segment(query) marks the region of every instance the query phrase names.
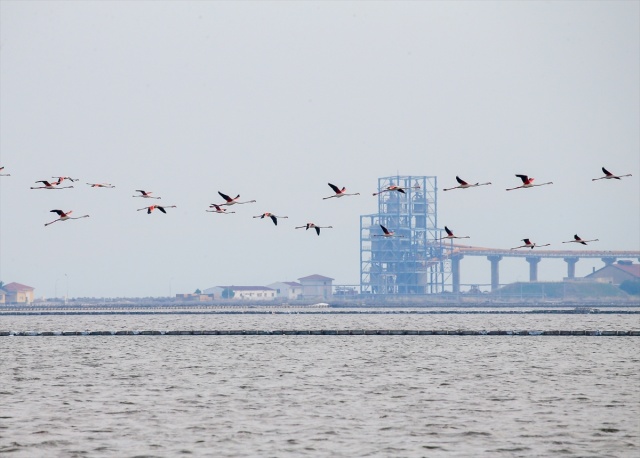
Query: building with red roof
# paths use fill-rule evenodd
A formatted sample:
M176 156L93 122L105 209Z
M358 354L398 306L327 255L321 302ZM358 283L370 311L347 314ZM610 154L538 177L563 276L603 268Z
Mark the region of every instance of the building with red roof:
M31 304L34 299L34 288L29 286L14 282L2 286L2 288L5 294L4 301L5 299L5 303L16 303Z
M640 281L640 264L635 264L630 261L619 261L616 263L610 264L586 276L585 278L597 281L607 282L615 285L619 285L626 280L635 281Z

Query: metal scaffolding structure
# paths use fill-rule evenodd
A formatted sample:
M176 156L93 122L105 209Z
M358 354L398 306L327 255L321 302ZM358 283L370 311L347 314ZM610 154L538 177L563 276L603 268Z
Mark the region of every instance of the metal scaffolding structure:
M378 213L360 216L360 290L361 294L386 295L414 295L442 293L451 273L450 249L441 238L441 231L437 226L437 176L398 176L378 178ZM381 224L394 233L394 237L382 237ZM389 189L395 186L402 188L404 192Z

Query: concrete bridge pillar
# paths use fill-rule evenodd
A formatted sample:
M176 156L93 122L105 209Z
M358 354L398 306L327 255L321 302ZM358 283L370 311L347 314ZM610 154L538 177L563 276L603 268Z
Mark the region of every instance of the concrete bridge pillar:
M490 255L486 257L491 263L491 291L496 291L499 287L499 262L503 257L500 255Z
M460 291L460 261L464 256L460 254L456 254L451 257L452 265L452 285L453 293L458 294Z
M579 257L565 257L564 260L567 264L568 272L567 276L570 280L575 278L575 264L579 261Z
M529 264L530 278L530 282L533 282L538 281L537 268L538 263L541 261L541 257L535 256L529 256L525 258L526 260Z
M617 258L613 257L604 257L600 259L605 263L605 267L611 265L615 262L616 262Z

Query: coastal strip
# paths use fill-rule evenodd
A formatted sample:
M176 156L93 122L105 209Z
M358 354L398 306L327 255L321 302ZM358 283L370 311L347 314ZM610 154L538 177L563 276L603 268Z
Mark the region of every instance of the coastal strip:
M419 315L528 315L551 314L566 315L581 314L624 315L640 315L640 309L636 307L625 309L615 309L611 310L592 308L563 308L529 309L519 306L521 310L513 309L503 310L490 308L486 310L468 309L427 310L405 309L365 309L361 310L353 309L349 310L339 309L310 310L301 308L281 309L245 309L237 310L209 308L197 308L175 309L170 308L128 309L117 309L109 310L94 308L58 310L28 309L30 310L0 307L0 316L73 316L128 315L295 315Z
M0 330L0 337L62 336L186 336L223 335L227 336L270 335L315 335L354 336L358 335L395 336L483 336L636 336L640 336L640 330L416 330L402 329L398 330L340 329L322 329L320 330L143 330L61 331L20 331Z

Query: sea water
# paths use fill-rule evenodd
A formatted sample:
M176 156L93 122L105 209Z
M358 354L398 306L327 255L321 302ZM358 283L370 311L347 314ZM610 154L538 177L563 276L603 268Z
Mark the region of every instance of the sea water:
M636 457L640 451L640 338L625 336L275 336L110 336L0 337L0 454L19 457L249 456L551 456ZM157 329L605 329L628 330L639 328L638 315L318 315L264 315L0 316L0 329L23 331Z

